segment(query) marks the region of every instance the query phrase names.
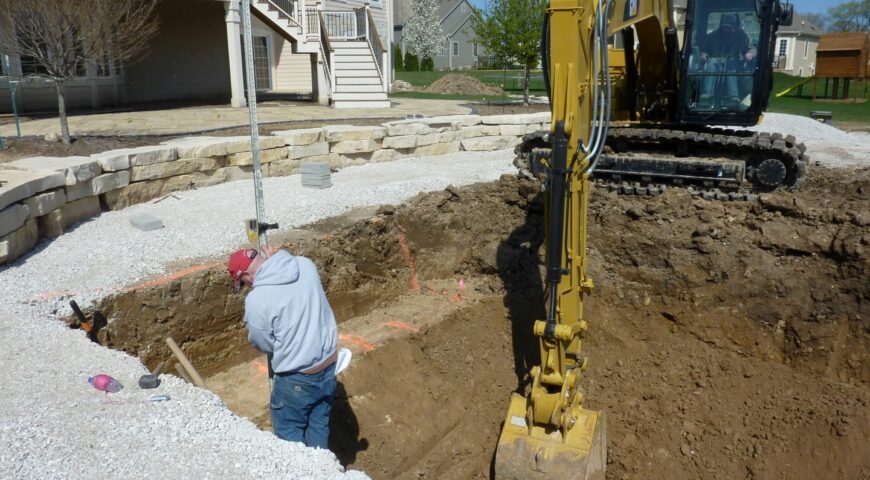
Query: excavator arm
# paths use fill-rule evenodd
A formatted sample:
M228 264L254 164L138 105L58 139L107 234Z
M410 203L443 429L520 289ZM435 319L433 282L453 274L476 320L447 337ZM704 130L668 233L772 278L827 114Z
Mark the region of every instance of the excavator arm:
M588 324L583 315L583 298L592 291L593 283L587 274L587 226L590 179L605 145L613 98L608 52L608 36L632 25L656 24L664 45L662 21L667 25L670 10L669 1L551 0L547 10L542 50L552 114L549 133L538 149L528 149L529 160L543 176L545 188L547 317L534 322L533 331L539 343L540 364L531 369L532 387L527 397L513 393L497 449L495 474L500 479L571 478L604 479L606 463L606 425L604 413L584 408L581 375L588 363L581 346ZM663 78L667 74L661 66L643 65Z

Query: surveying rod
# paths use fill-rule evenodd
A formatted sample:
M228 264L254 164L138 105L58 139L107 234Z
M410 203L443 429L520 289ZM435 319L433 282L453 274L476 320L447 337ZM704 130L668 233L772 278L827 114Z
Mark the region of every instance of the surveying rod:
M277 224L270 225L265 223L265 210L263 194L259 139L259 129L257 115L256 90L254 72L253 45L250 6L250 0L242 0L241 4L243 29L245 70L247 91L247 103L250 120L253 172L256 206L256 220L250 220L246 221L249 240L253 243L256 241L261 249L267 247L267 229L278 228Z

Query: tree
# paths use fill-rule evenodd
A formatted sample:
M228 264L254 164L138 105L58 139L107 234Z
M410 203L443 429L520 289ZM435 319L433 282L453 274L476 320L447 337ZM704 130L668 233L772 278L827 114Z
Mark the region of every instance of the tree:
M405 71L419 71L419 58L414 54L407 50L404 57L404 67Z
M440 25L440 19L437 14L437 6L435 0L412 0L411 13L403 29L404 38L408 51L423 59L432 58L437 54L441 46L445 45L446 39Z
M392 43L393 55L393 65L396 71L403 71L403 65L404 65L402 53L400 46L398 44Z
M131 61L145 51L149 40L157 33L157 20L153 13L158 0L53 0L49 3L42 0L0 0L0 51L27 61L33 68L29 75L53 79L58 99L58 108L63 142L67 145L71 143L66 113L64 84L67 80L84 74L88 68L110 69L117 62Z
M546 0L490 0L484 12L477 12L472 18L473 26L478 42L502 64L518 63L524 67L524 105L529 105L530 70L540 63L540 52L541 30L545 13Z
M801 15L807 23L814 26L820 30L824 31L826 28L827 20L825 15L821 13L803 13Z
M829 27L830 31L841 31L854 32L867 31L870 27L870 0L853 0L836 5L828 9Z
M427 57L423 58L420 65L420 69L424 71L425 72L429 72L434 71L434 60L430 57Z

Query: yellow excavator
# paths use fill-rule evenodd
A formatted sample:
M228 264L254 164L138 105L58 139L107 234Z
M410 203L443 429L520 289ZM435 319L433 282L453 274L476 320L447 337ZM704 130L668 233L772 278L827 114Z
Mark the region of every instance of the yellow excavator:
M778 0L687 0L684 11L677 12L671 0L550 0L542 35L542 58L552 115L550 131L526 137L517 150L518 164L542 180L545 196L547 318L535 321L532 327L539 343L540 364L530 370L532 385L527 395L513 394L497 447L495 469L497 479L604 479L607 460L605 413L585 408L581 377L588 363L581 345L589 324L583 317L583 299L594 287L587 274L586 235L590 181L594 178L630 183L631 193L669 182L736 199L746 187L752 192L797 186L805 168L804 151L792 138L713 129L706 125L757 125L771 92L775 32L779 26L791 24L793 7ZM622 48L615 48L614 38L622 38Z

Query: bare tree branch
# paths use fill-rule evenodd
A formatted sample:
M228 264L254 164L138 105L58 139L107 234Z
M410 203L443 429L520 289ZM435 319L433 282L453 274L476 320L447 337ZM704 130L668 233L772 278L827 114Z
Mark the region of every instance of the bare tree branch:
M0 52L25 58L34 63L37 68L35 75L52 79L57 86L59 111L64 142L70 142L66 119L63 90L64 82L85 72L89 66L111 68L112 62L132 62L145 52L158 27L155 11L158 0L53 0L49 2L42 0L0 0Z

